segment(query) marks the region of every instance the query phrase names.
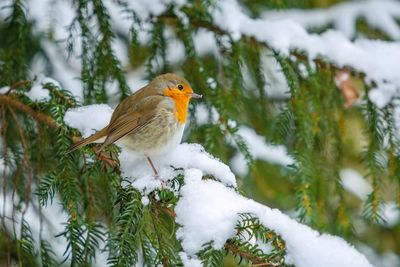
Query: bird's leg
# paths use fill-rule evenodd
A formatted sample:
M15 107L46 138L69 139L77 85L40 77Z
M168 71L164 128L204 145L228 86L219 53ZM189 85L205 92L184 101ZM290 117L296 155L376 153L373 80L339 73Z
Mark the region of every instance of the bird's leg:
M161 179L160 178L158 173L150 157L146 156L146 158L154 173L156 179L161 181L161 189L164 189L166 185L165 183L166 182Z
M155 177L158 177L158 173L151 159L149 158L151 157L146 156L146 158L154 173Z
M105 153L101 151L103 150L97 149L95 151L96 156L102 161L104 162L111 167L115 167L118 166L118 162L105 154Z

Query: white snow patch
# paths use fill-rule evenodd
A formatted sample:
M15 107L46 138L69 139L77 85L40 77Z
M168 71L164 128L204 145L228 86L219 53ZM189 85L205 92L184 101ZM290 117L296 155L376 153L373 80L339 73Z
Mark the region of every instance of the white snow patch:
M309 29L327 26L332 23L336 29L344 33L349 38L356 36L356 26L357 20L361 18L365 19L368 24L374 28L379 29L393 39L400 39L400 30L395 19L400 17L400 4L398 1L388 0L369 0L367 1L353 1L340 3L327 8L315 9L308 10L302 9L292 9L267 11L262 14L262 18L273 20L289 19L294 21Z
M382 217L383 217L385 221L381 223L382 225L387 227L389 228L393 227L399 223L400 219L400 213L399 206L394 202L392 200L381 205Z
M10 172L10 166L7 165L6 162L2 156L0 159L0 175L2 175L6 180L5 176L9 176L8 175Z
M273 164L277 164L283 166L287 166L295 163L295 160L289 155L285 146L281 145L274 145L268 144L263 136L257 134L253 129L243 126L241 126L238 133L243 139L246 143L250 153L254 159L260 159L268 162ZM246 160L242 154L238 151L231 161L231 165L235 173L242 175L248 174L248 166Z
M85 106L68 110L65 115L64 118L65 123L69 125L70 127L78 129L81 133L83 138L88 137L104 127L108 124L111 118L113 110L109 106L105 104L99 104L95 105Z
M142 78L145 74L145 71L143 70L139 70L141 71L138 71L127 73L127 83L131 91L132 94L148 84L149 81Z
M386 106L399 91L399 90L395 85L391 84L381 84L380 88L375 88L370 91L369 90L368 96L371 101L379 108L382 108Z
M39 102L45 102L51 99L49 90L43 87L43 85L48 83L52 84L57 87L60 88L60 86L59 82L51 78L47 77L41 77L35 82L31 88L26 94L32 101Z
M368 194L372 192L372 187L368 181L359 173L356 171L352 169L343 169L340 171L340 175L343 186L346 190L352 193L362 200L364 200L367 198Z
M190 267L202 267L203 265L201 261L194 256L193 257L189 257L185 252L180 252L179 255L182 261L183 265L183 266Z
M7 94L5 93L9 92L10 88L9 86L3 86L5 87L1 87L0 90L0 94Z
M185 184L181 189L181 197L176 207L176 220L181 226L177 232L177 238L181 239L184 252L189 256L195 256L197 252L201 250L204 244L212 241L213 247L217 249L222 248L226 240L234 236L236 232L235 227L241 213L250 213L259 218L261 223L266 227L275 231L285 240L287 251L286 262L299 267L323 267L337 266L360 267L372 266L366 259L364 255L360 254L355 248L340 238L326 234L321 234L305 225L299 223L276 209L271 209L241 195L220 183L212 180L202 180L190 178L190 172L185 172Z
M218 49L215 38L214 33L210 31L208 31L204 29L200 29L195 33L194 38L194 44L197 55L198 54L201 56L208 54L218 55Z
M196 105L195 110L195 115L196 123L199 125L203 125L209 123L216 123L219 119L219 114L215 107L208 108L205 104L201 103L200 103ZM210 114L210 110L211 108L211 112Z
M266 50L263 50L261 56L260 54L261 59L262 67L263 72L266 83L264 88L266 92L268 97L275 98L286 99L290 97L290 90L285 77L283 73L280 65L277 61L275 57L272 56L270 51Z
M158 170L160 178L159 179L155 179L150 166L144 158L134 154L132 151L122 146L122 151L119 158L123 175L133 178L133 185L138 189L144 192L149 192L161 186L161 180L166 181L172 179L181 172L179 169L183 169L194 168L200 170L205 173L213 176L220 181L227 185L236 187L236 182L235 177L227 165L226 165L205 151L201 145L197 144L190 144L184 143L179 145L174 149L165 154L157 156L153 156L152 160Z
M362 245L357 245L358 249L362 252L373 265L373 266L386 267L400 266L400 257L398 254L391 252L378 253L377 251L372 248L364 244Z
M40 102L40 101L44 101L44 102L50 99L50 95L48 90L44 88L40 85L33 85L29 92L27 92L27 96L33 101Z

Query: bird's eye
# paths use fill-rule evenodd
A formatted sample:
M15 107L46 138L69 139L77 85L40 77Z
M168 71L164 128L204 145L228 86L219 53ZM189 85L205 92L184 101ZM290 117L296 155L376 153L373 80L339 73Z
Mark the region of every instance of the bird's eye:
M179 90L183 90L183 86L179 84L178 87Z

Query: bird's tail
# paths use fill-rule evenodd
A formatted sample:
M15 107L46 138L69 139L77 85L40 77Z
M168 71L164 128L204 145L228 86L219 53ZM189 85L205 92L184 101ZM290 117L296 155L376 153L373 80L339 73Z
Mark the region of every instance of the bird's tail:
M88 144L92 143L101 138L106 136L107 134L107 127L103 128L103 129L92 135L87 138L81 140L71 145L66 152L66 154L68 154Z

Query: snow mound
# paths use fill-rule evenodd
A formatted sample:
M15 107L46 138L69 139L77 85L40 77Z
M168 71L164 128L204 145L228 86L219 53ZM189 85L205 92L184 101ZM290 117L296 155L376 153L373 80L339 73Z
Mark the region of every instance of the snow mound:
M250 213L257 217L264 226L276 232L284 239L287 249L286 263L301 267L325 267L336 266L361 267L372 266L362 254L341 238L326 234L322 234L290 218L277 209L272 209L240 195L232 189L216 181L208 180L201 180L202 175L199 171L187 170L185 174L185 184L181 189L181 197L176 207L176 220L181 226L177 233L177 237L181 240L186 257L196 258L196 253L200 251L203 245L211 241L216 250L222 248L226 240L234 236L236 232L235 227L241 213Z

